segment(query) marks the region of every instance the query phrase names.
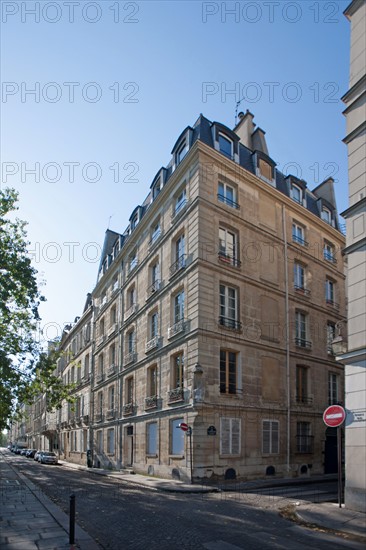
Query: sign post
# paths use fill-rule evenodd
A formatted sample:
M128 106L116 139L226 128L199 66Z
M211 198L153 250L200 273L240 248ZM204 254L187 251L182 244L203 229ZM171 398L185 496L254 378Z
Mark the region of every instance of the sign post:
M191 484L193 484L193 462L192 441L192 428L190 427L185 423L179 423L179 428L186 433L186 434L189 438L189 444L190 464L190 470Z
M339 509L342 505L342 461L341 432L341 426L345 420L346 416L345 410L342 406L338 405L331 405L324 411L323 416L323 420L325 424L329 427L337 427L337 449L338 471L338 499Z

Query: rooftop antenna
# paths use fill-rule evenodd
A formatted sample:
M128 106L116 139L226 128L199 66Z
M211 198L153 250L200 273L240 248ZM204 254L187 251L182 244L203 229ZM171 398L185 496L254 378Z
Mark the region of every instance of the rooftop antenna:
M113 215L110 215L109 218L108 222L108 226L107 229L109 229L110 225L111 217L112 219Z
M236 102L235 115L235 126L237 125L238 111L238 109L241 103L244 99L244 97L243 97L238 101Z

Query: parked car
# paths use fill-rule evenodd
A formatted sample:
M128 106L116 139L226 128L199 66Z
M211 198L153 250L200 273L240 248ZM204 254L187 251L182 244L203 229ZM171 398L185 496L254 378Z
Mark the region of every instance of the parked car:
M25 456L29 449L27 448L24 448L23 450L22 448L19 454L22 456Z
M27 454L26 452L26 457L29 458L34 458L35 453L36 455L37 450L35 449L28 449Z
M36 450L36 452L33 458L34 458L35 461L39 461L40 455L43 451L38 450L37 452Z
M58 464L58 462L56 454L53 452L42 452L40 456L39 461L42 464Z

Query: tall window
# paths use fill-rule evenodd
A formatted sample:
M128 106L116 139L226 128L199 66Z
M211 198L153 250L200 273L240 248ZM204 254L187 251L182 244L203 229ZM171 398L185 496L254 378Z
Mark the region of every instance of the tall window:
M148 396L153 397L157 395L157 366L155 365L151 367L150 367L147 372L147 390Z
M333 245L329 243L325 242L324 245L323 252L323 256L325 260L330 262L332 263L336 263L335 254L335 250Z
M171 431L170 429L171 449L171 454L176 455L180 455L184 454L184 432L178 426L185 420L182 418L177 418L179 419L172 420L170 425Z
M302 366L296 366L296 401L299 403L309 403L308 382L309 371L308 367Z
M219 182L218 187L218 200L234 208L238 208L236 190L231 186L225 183L221 182Z
M237 418L220 418L220 455L240 455L241 439L241 420Z
M126 379L126 403L129 404L133 402L133 378L132 376Z
M295 262L294 265L294 288L298 290L305 290L305 270L303 265L299 263Z
M113 455L115 451L115 437L114 428L107 430L107 454L109 454Z
M109 386L108 397L108 404L109 410L114 410L115 406L115 389L114 385L110 387Z
M156 455L157 453L157 422L153 422L148 424L147 425L147 439L146 443L147 453L149 455Z
M103 453L103 434L102 430L98 430L96 435L97 443L96 441L97 452L99 453Z
M237 365L238 355L236 352L225 350L220 350L220 393L231 394L237 394Z
M174 298L174 324L184 319L184 290L181 290Z
M185 237L183 233L176 241L175 246L175 252L176 260L179 260L184 257L185 251Z
M297 422L297 453L312 453L312 446L313 438L311 434L311 424L308 422Z
M233 142L221 134L220 133L218 139L219 147L219 151L232 160L233 156Z
M102 353L99 357L99 370L98 374L100 378L102 378L104 373L104 357Z
M230 264L234 265L238 265L237 242L237 235L233 232L221 227L219 229L219 256L221 260L225 261Z
M90 357L88 353L85 357L84 366L84 377L87 379L89 376L89 371Z
M328 208L324 207L323 206L321 213L321 219L325 221L326 223L331 224L332 220L331 212Z
M159 237L161 233L161 231L160 222L158 221L152 226L151 231L151 237L150 244L153 244Z
M117 311L116 306L114 306L111 308L110 315L110 324L113 325L117 320Z
M326 336L327 340L327 353L332 356L333 352L332 343L335 338L336 334L336 330L335 323L334 323L330 321L327 324L327 332Z
M178 165L183 159L184 158L188 151L188 147L187 142L185 139L180 145L178 149L176 155L176 159Z
M219 321L220 325L230 328L236 329L240 328L240 324L238 320L238 310L237 289L224 285L220 284L220 314Z
M339 375L338 375L334 373L329 373L328 376L328 403L329 405L338 404L339 400Z
M154 312L150 317L150 338L152 339L158 336L158 312Z
M183 353L179 353L173 357L173 373L172 388L183 388L184 384L184 357Z
M333 281L329 279L326 279L325 288L325 292L326 302L331 305L334 304L335 300L335 285Z
M99 326L99 334L100 336L104 336L105 332L105 321L103 317L100 321Z
M97 409L99 414L102 414L103 410L103 393L101 390L97 395Z
M298 186L294 184L291 184L291 198L300 204L302 204L302 189Z
M296 223L293 223L292 228L292 240L298 244L299 244L306 247L307 243L305 240L305 231L304 227Z
M265 420L262 423L262 450L263 454L279 454L279 421Z
M133 251L130 256L129 259L129 272L130 272L136 267L138 262L137 257L137 251Z
M307 339L307 316L304 312L296 311L295 316L295 341L296 345L303 347L309 347L310 343Z
M187 201L186 196L186 189L183 189L176 198L175 200L174 211L174 215L178 214L179 211L185 206Z
M127 343L128 353L134 353L135 351L136 335L134 330L131 330L127 335Z
M270 181L273 180L273 167L267 162L263 159L259 158L258 162L259 172L261 176Z
M110 366L114 366L115 364L115 344L112 344L109 349L109 356Z

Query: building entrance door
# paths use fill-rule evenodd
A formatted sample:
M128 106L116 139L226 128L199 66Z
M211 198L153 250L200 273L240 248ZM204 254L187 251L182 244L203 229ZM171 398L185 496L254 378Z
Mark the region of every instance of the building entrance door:
M337 473L338 469L337 446L337 428L333 428L327 427L325 434L326 435L324 451L324 474Z
M134 453L133 445L133 441L134 437L133 432L133 426L127 426L125 432L125 462L126 466L131 467L133 464L133 451Z

